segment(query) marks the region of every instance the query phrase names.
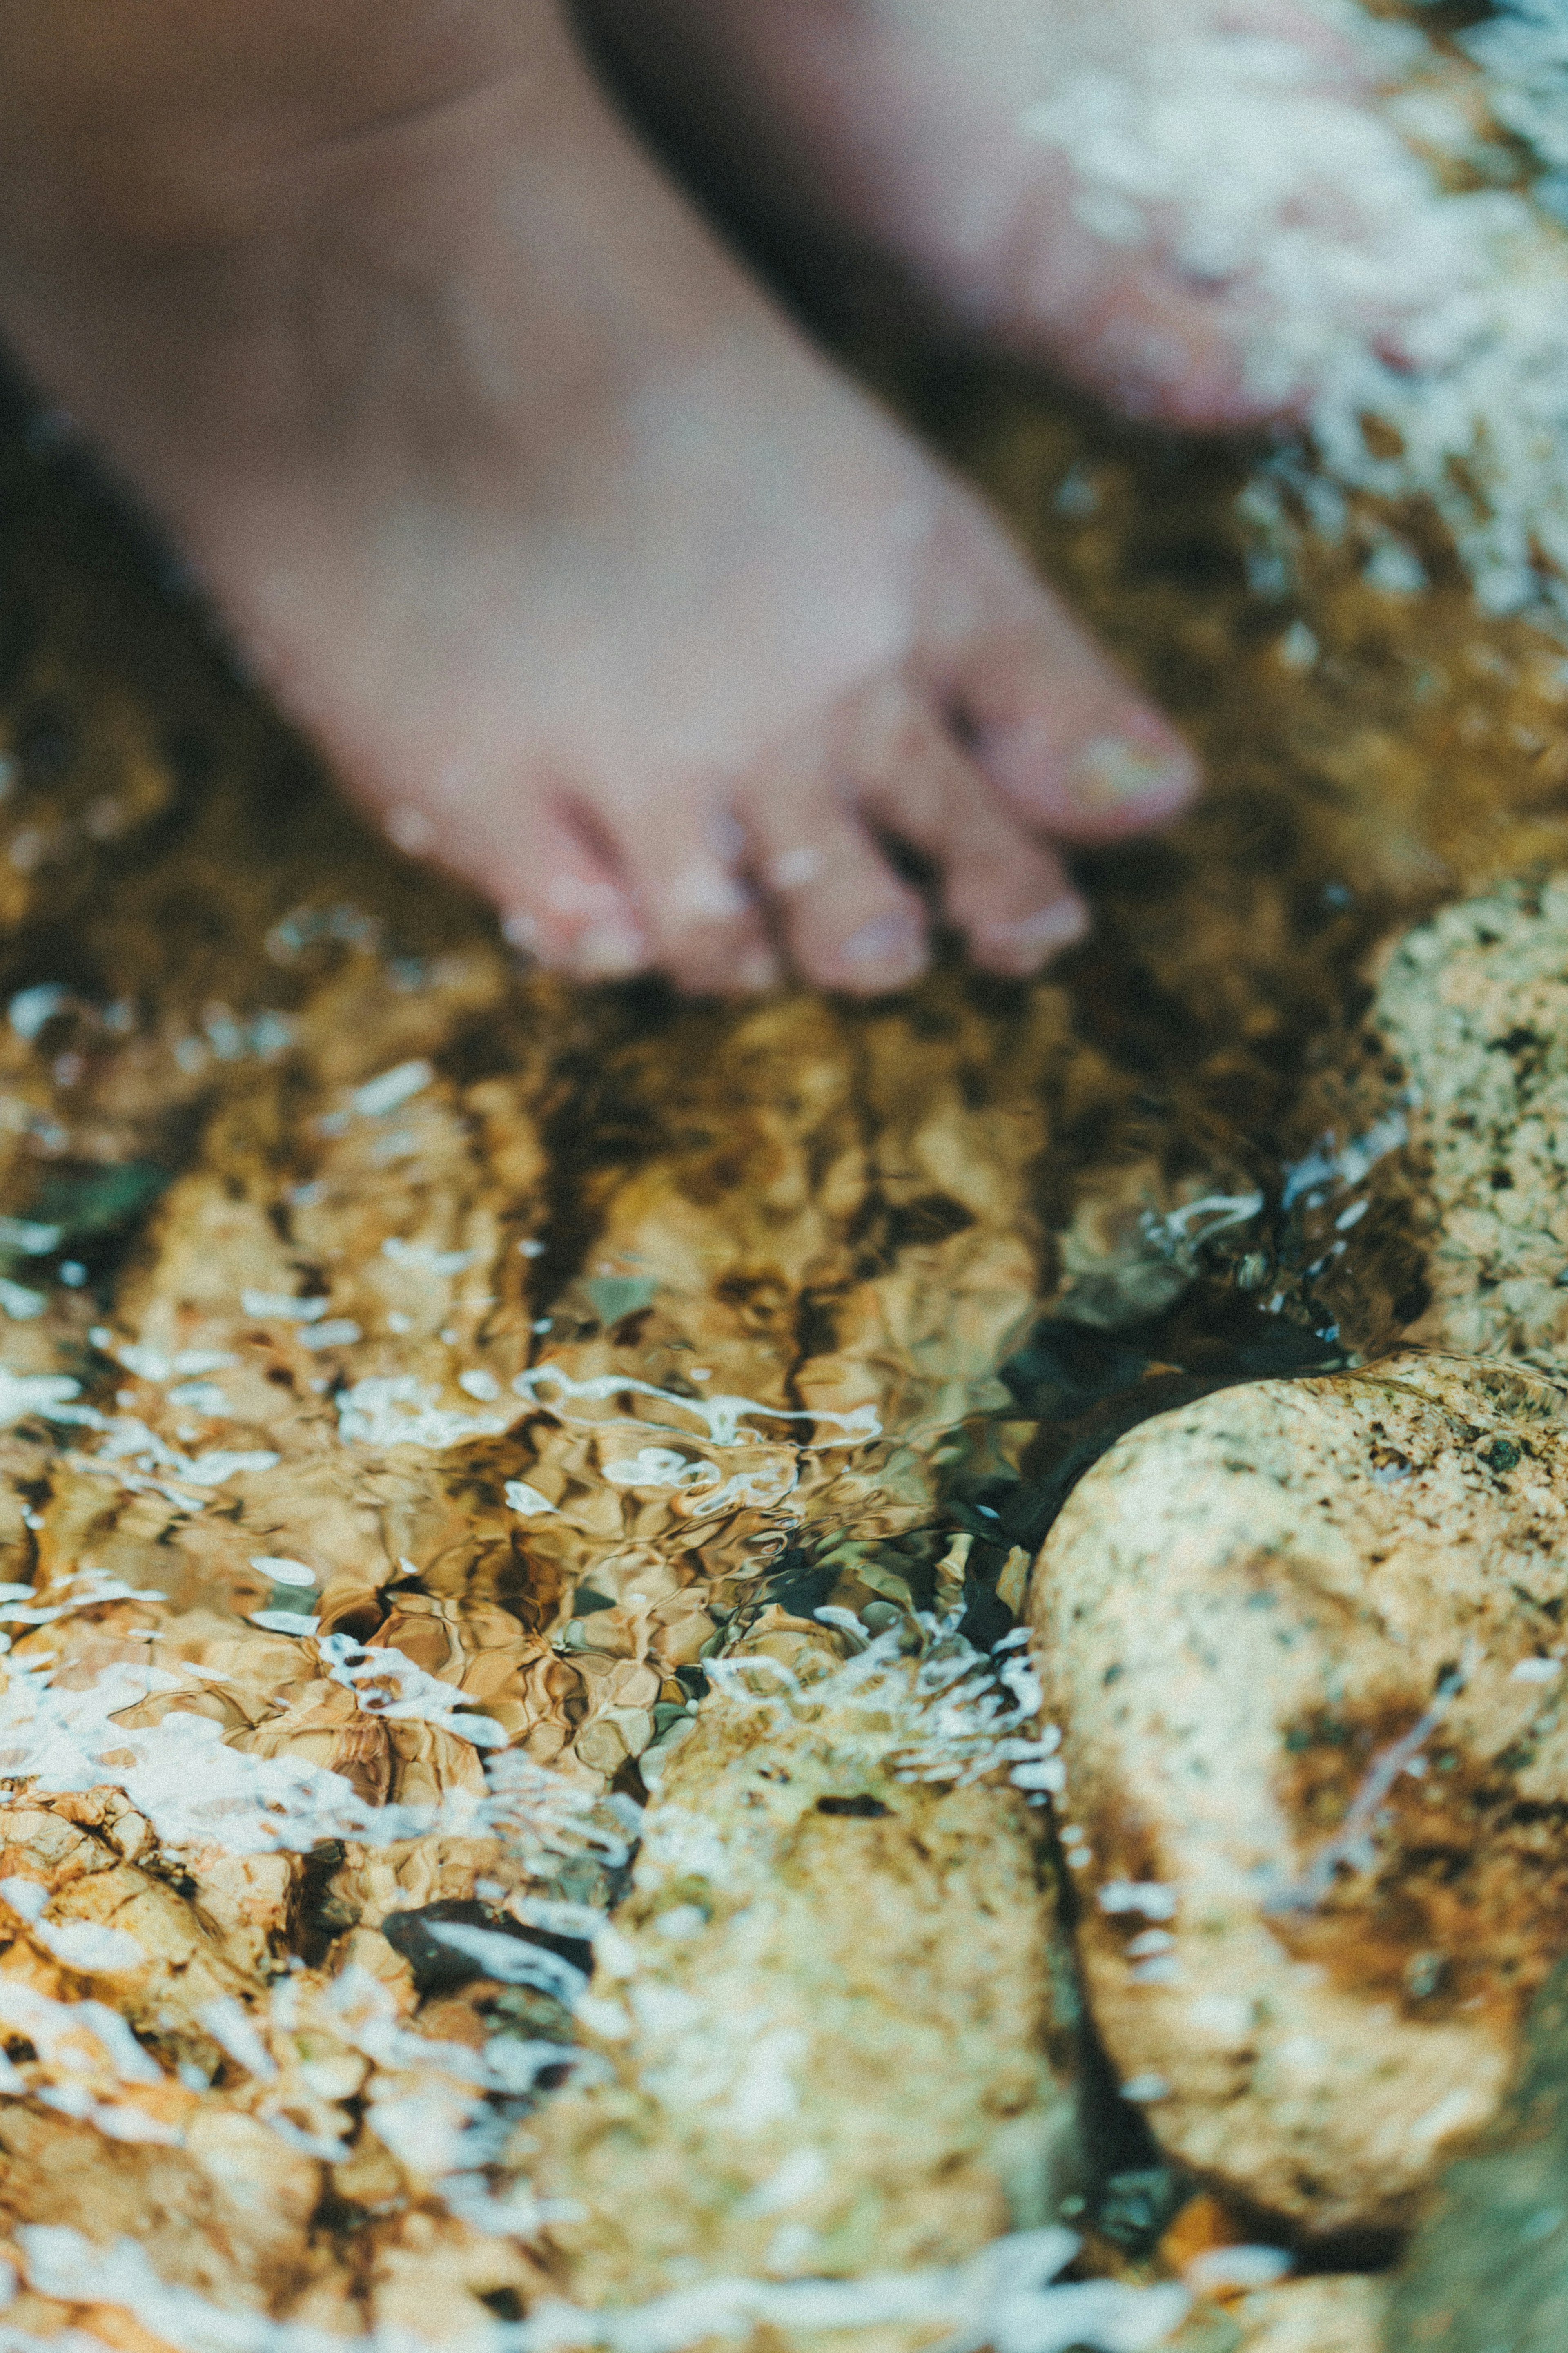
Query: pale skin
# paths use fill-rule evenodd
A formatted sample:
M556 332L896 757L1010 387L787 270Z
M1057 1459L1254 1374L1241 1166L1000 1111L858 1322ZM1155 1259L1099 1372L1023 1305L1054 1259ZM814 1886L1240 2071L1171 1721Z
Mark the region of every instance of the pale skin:
M930 909L885 856L887 837L921 851L938 875L942 913L985 971L1026 977L1086 928L1062 852L1163 821L1197 782L1186 747L1036 578L985 507L809 345L627 130L552 0L0 0L0 331L45 395L66 406L182 548L256 670L396 840L476 883L534 955L584 979L659 970L691 991L757 991L789 974L860 995L907 984L928 959ZM1201 293L1083 235L1062 174L1007 150L971 44L934 37L957 0L637 0L640 18L604 3L604 31L700 142L697 92L750 140L779 199L834 215L848 237L889 245L955 309L1131 406L1195 423L1247 414L1234 356ZM1069 0L996 0L1045 44ZM870 76L886 102L857 112Z

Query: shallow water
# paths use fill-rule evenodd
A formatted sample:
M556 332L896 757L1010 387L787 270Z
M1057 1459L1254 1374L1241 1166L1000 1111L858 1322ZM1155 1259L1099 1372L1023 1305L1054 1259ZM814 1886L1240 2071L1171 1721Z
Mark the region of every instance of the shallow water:
M1164 838L1079 860L1096 932L1043 983L1016 988L943 967L908 997L878 1007L683 1005L658 985L577 993L519 971L481 908L379 841L226 665L204 621L69 454L13 417L0 457L0 1193L5 1366L18 1377L67 1375L106 1413L127 1378L126 1335L204 1292L179 1243L198 1199L261 1207L300 1295L321 1296L321 1410L367 1379L463 1377L441 1410L482 1418L531 1363L623 1384L606 1405L688 1472L664 1398L759 1397L741 1472L759 1503L715 1529L682 1502L626 1490L619 1536L668 1548L709 1639L624 1704L582 1671L623 1589L557 1514L509 1526L501 1498L595 1433L477 1435L426 1482L369 1479L403 1570L322 1598L323 1628L390 1641L440 1673L447 1624L557 1631L552 1705L581 1761L640 1798L637 1761L604 1726L643 1712L660 1734L706 1684L701 1656L831 1609L959 1609L983 1649L1014 1628L1032 1555L1079 1477L1132 1423L1226 1384L1352 1363L1384 1348L1426 1304L1422 1257L1389 1173L1401 1080L1360 1035L1367 958L1384 935L1488 880L1568 857L1568 670L1562 649L1521 622L1481 622L1440 548L1422 543L1432 587L1392 595L1362 576L1386 518L1368 511L1345 545L1316 548L1291 586L1237 510L1258 452L1123 432L1007 370L889 345L876 365L912 415L987 487L1047 572L1194 736L1211 780L1202 806ZM302 1539L216 1535L175 1500L157 1537L131 1512L93 1522L93 1557L179 1609L300 1610L300 1594L258 1583L254 1555L289 1556ZM506 1276L436 1333L364 1315L386 1247L460 1261L477 1202L504 1238ZM1133 2112L1105 2103L1100 2253L1146 2247L1168 2218L1173 2188ZM371 1073L426 1061L453 1118L426 1125L420 1089L380 1118L348 1185L331 1155L358 1150L340 1106ZM328 1846L307 1870L297 1947L314 1962L355 1916L356 1882ZM866 1409L883 1423L876 1446L784 1464L787 1412ZM429 1796L419 1757L337 1757L364 1797ZM245 1289L216 1213L212 1296ZM40 1513L60 1432L22 1421L37 1448ZM38 1548L16 1528L8 1576L31 1583ZM205 1409L194 1370L184 1394L195 1446ZM68 1519L44 1545L84 1541Z
M1360 1072L1363 960L1392 927L1493 876L1561 860L1568 845L1568 674L1560 648L1522 622L1482 621L1419 517L1398 517L1436 585L1411 596L1367 586L1362 563L1389 519L1367 509L1342 546L1317 548L1292 586L1237 508L1258 451L1122 431L1016 374L921 348L887 347L876 365L917 420L980 479L1048 573L1189 732L1208 763L1209 787L1197 812L1163 838L1078 861L1097 917L1093 937L1032 990L966 977L952 964L898 1006L834 1013L834 1052L851 1074L872 1030L882 1070L940 1072L971 1102L998 1099L1024 1063L1033 1065L1044 1143L1029 1181L1044 1325L1005 1371L1009 1396L949 1451L942 1526L902 1539L916 1600L953 1530L970 1532L971 1631L994 1638L1012 1619L990 1589L1011 1546L1034 1545L1076 1475L1131 1421L1224 1381L1340 1363L1384 1346L1423 1304L1418 1250L1383 1204L1338 1245L1288 1181L1316 1145L1336 1071ZM113 1307L120 1269L167 1182L210 1146L213 1113L258 1068L288 1063L288 1024L355 957L374 960L414 997L442 959L472 955L499 971L493 927L468 898L399 859L332 796L310 759L233 679L200 617L94 490L80 462L14 417L0 464L0 731L9 786L0 807L1 996L16 1008L3 1056L15 1092L5 1140L6 1210L63 1229L58 1260L12 1262L16 1281L46 1280L56 1350ZM549 1065L548 1214L528 1288L546 1314L591 1259L603 1207L642 1170L686 1168L721 1226L727 1187L745 1226L746 1155L711 1149L723 1103L704 1082L734 1050L746 1017L678 1002L656 984L577 996L518 977L441 1049L442 1071L466 1083ZM1058 1238L1089 1206L1141 1183L1153 1209L1203 1193L1264 1201L1188 1255L1190 1288L1143 1314L1131 1295L1104 1330L1061 1303ZM954 1210L930 1193L910 1211L869 1188L854 1245L862 1271L931 1242ZM794 1557L779 1567L790 1602L837 1590ZM59 1261L87 1275L75 1293L47 1284Z

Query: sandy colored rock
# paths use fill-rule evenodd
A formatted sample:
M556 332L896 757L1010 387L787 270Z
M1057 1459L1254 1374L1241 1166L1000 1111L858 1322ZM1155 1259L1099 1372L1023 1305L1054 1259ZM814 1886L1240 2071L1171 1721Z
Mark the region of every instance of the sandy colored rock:
M1408 1102L1417 1227L1426 1235L1431 1305L1411 1335L1440 1347L1485 1356L1513 1356L1553 1372L1568 1364L1568 1293L1562 1282L1568 1244L1568 874L1513 882L1450 908L1400 937L1381 957L1371 1026L1398 1066Z
M1479 2146L1454 2163L1421 2221L1394 2284L1387 2342L1390 2353L1554 2353L1568 2330L1568 2208L1563 2194L1568 2158L1568 1969L1559 1967L1539 1998L1530 2021L1521 2069L1505 2107Z
M1078 2179L1071 2073L1073 2025L1040 1815L1007 1785L1005 1754L984 1731L987 1693L1016 1720L1018 1704L965 1646L940 1642L917 1662L887 1638L844 1668L800 1648L804 1682L785 1681L769 1659L748 1662L701 1710L659 1776L628 1894L597 1948L590 2039L605 2062L605 2081L563 2094L526 2128L535 2186L587 2210L551 2231L582 2301L629 2304L706 2280L913 2270L973 2253L1005 2232L1039 2227Z
M1329 2275L1290 2281L1245 2295L1216 2315L1212 2306L1204 2306L1170 2340L1171 2353L1380 2353L1387 2299L1385 2282L1361 2274Z
M1336 1039L1303 1104L1315 1141L1286 1176L1286 1254L1352 1348L1376 1350L1394 1327L1410 1341L1462 1353L1512 1356L1555 1373L1568 1361L1568 1293L1562 1285L1568 1163L1568 1061L1563 1042L1568 1005L1568 877L1559 869L1514 877L1385 938L1369 962L1372 997L1362 1029Z
M1514 2063L1520 2019L1568 1930L1568 1874L1555 1825L1568 1789L1568 1736L1562 1718L1561 1551L1568 1528L1568 1437L1562 1388L1526 1371L1408 1351L1353 1375L1234 1389L1146 1424L1121 1440L1078 1486L1037 1565L1034 1591L1037 1657L1065 1739L1067 1844L1083 1902L1078 1944L1094 2015L1114 2064L1166 2149L1213 2180L1311 2232L1401 2224L1449 2149L1495 2112Z
M850 1071L836 1019L804 1004L764 1008L714 1050L729 1067L725 1134L647 1160L602 1200L599 1255L532 1313L552 1075L546 1061L464 1085L438 1067L443 1040L488 1003L483 963L433 978L413 1025L399 989L357 964L307 1020L287 1071L249 1073L214 1116L195 1165L166 1192L88 1359L12 1468L24 1595L6 1665L13 1766L39 1803L16 1810L6 1862L48 1899L0 1955L0 2005L16 2032L49 2029L14 2088L76 2116L22 2113L12 2219L29 2294L77 2307L116 2228L152 2266L126 2306L157 2335L163 2290L219 2299L251 2280L278 2316L406 2316L416 2276L447 2281L444 2329L481 2327L487 2295L528 2304L539 2283L519 2249L544 2222L530 2144L540 2079L571 2077L573 1964L526 1959L531 1905L591 1933L616 1892L636 1806L595 1816L595 1793L640 1757L652 1787L684 1769L689 1683L725 1626L772 1672L820 1672L853 1641L764 1599L767 1567L789 1545L831 1562L819 1593L900 1618L935 1592L937 1543L887 1568L879 1544L937 1515L936 1455L970 1418L1011 1407L995 1374L1039 1284L1047 1243L1029 1208L1041 1064L1059 1049L1059 1008L1045 999L1036 1043L992 1089L956 1082L984 1032L941 1024L915 1054L894 1019ZM679 2279L681 2261L760 2265L793 2225L856 2266L946 2265L1047 2212L1068 2128L1038 1818L1015 1792L899 1783L891 1767L922 1736L911 1705L870 1745L889 1817L816 1815L777 1833L798 1864L795 1907L726 1957L695 2042L745 2074L758 2006L776 2005L785 2042L818 2010L804 2143L737 2149L677 2131L680 2103L654 2101L638 2165L673 2186L648 2244L616 2223L617 2273L588 2231L553 2258L578 2298ZM256 2133L310 2185L300 2211L268 2192L263 2253L241 2263L204 2185L224 2134ZM775 1734L768 1770L830 1793L862 1717L825 1747L814 1715ZM587 2094L563 2201L628 2194L618 2146ZM454 1997L427 1976L429 1920L489 1938L502 1976ZM111 1686L118 1703L68 1768L26 1727ZM108 2134L119 2195L89 2213L49 2192ZM537 1774L503 1822L489 1816L485 1758L505 1746ZM307 2219L326 2196L367 2217L352 2274ZM121 2051L61 2021L80 1999L110 2004L137 2039ZM756 1782L740 1767L755 1711L718 1731L739 1821ZM385 1806L458 1810L401 1836L355 1837ZM774 2182L792 2164L824 2168L802 2217ZM916 2017L886 1997L924 1972L929 1991ZM586 1808L560 1831L545 1780ZM953 1911L987 1930L951 1939ZM867 1200L888 1229L868 1248Z

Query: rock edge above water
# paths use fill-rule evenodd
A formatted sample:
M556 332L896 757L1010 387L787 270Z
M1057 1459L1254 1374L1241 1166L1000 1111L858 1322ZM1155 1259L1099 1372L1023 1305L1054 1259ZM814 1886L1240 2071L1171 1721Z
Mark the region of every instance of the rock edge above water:
M1093 2012L1114 2064L1171 2155L1309 2234L1405 2225L1447 2149L1489 2121L1508 2084L1522 2006L1545 1976L1568 1928L1568 1881L1557 1826L1568 1780L1558 1661L1559 1556L1568 1532L1568 1397L1546 1377L1514 1367L1405 1350L1361 1372L1227 1391L1134 1430L1087 1474L1047 1541L1036 1571L1033 1608L1038 1665L1065 1736L1067 1842L1083 1900L1078 1946Z

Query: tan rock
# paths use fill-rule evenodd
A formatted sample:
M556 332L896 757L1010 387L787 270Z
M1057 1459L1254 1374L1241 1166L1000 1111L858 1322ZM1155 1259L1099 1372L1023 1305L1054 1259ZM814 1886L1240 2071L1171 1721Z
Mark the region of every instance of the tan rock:
M1490 2116L1508 2081L1521 2011L1568 1932L1568 1862L1554 1828L1568 1793L1568 1729L1562 1708L1561 1554L1568 1531L1568 1441L1563 1389L1525 1371L1407 1351L1357 1374L1229 1390L1134 1430L1095 1466L1073 1493L1037 1566L1033 1614L1048 1704L1063 1725L1068 1851L1084 1900L1079 1947L1097 2024L1119 2073L1168 2150L1217 2183L1312 2232L1401 2223L1448 2148Z
M1426 1235L1432 1305L1410 1335L1433 1345L1475 1355L1517 1356L1552 1372L1568 1366L1568 873L1512 883L1444 911L1395 942L1381 958L1372 1026L1400 1066L1409 1092L1412 1156L1419 1175L1415 1218Z
M1388 2295L1383 2280L1358 2274L1330 2274L1289 2281L1242 2295L1218 2313L1205 2304L1169 2341L1170 2353L1379 2353Z
M962 2259L1005 2231L1051 2221L1077 2163L1068 2073L1070 2022L1058 2017L1053 1988L1063 1965L1038 1817L1005 1782L1005 1761L967 1788L919 1780L953 1726L941 1713L942 1655L918 1669L895 1654L829 1672L802 1646L798 1687L766 1662L710 1700L660 1775L628 1897L598 1947L592 2022L606 2078L560 2095L528 2126L521 2153L538 2186L586 2210L552 2231L579 2302L631 2303L708 2280L906 2271Z
M142 2242L161 2275L222 2302L227 2296L254 2309L273 2296L297 2295L314 2269L330 2267L311 2246L310 2224L324 2187L321 2168L251 2118L217 2108L194 2120L183 2147L141 2147L106 2137L90 2124L11 2101L0 2113L0 2150L4 2160L0 2208L6 2223L81 2230L105 2248L122 2236Z

